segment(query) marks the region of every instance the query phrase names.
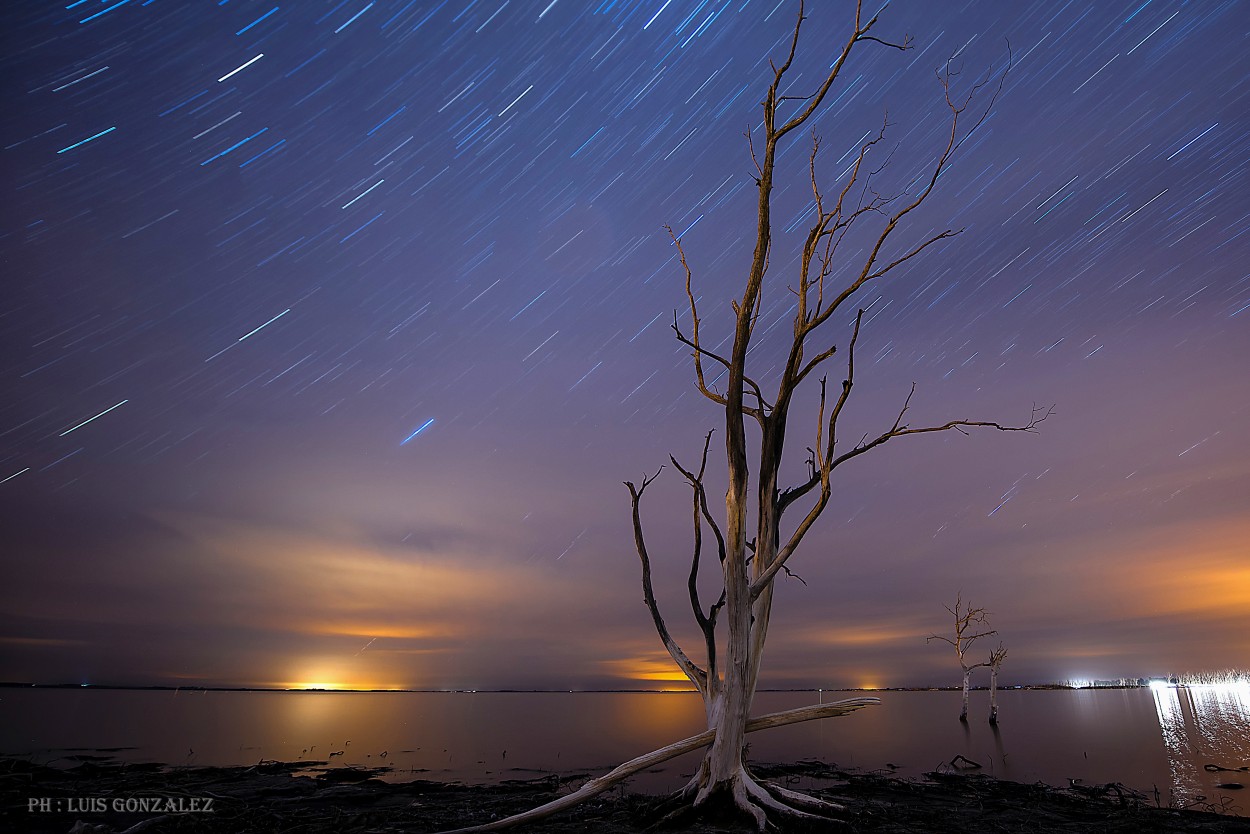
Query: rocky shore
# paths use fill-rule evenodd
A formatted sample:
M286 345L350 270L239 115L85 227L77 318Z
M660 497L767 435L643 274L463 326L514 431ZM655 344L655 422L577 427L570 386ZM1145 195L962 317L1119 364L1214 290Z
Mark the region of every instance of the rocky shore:
M587 778L585 773L479 787L424 781L393 783L377 779L378 771L350 767L330 768L317 776L297 775L311 763L262 762L250 767L182 768L128 764L83 757L77 765L62 770L14 758L0 759L0 831L66 834L137 834L141 832L301 832L345 834L356 832L434 832L487 822L537 806L567 792ZM843 822L784 828L785 833L803 831L962 834L981 832L1096 832L1103 834L1150 832L1250 833L1246 809L1226 800L1219 804L1203 800L1184 810L1117 785L1059 788L999 781L987 777L950 772L911 781L882 774L846 773L817 762L755 767L758 775L803 789L821 784L816 793L846 806ZM655 825L657 798L625 791L608 792L574 809L516 830L560 834L637 834ZM705 821L686 825L679 830L707 834L738 829L728 824Z

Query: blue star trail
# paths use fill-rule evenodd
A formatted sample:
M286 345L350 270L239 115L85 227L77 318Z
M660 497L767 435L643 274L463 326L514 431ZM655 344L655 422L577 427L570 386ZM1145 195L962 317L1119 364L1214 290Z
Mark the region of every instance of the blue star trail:
M432 425L433 425L435 421L434 418L431 418L424 423L409 435L405 439L401 441L400 446L405 445L410 441L419 435Z

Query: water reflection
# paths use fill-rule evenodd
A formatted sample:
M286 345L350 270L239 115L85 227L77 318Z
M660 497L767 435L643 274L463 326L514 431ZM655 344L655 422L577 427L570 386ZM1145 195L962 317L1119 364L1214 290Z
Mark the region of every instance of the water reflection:
M1232 801L1227 789L1219 788L1220 784L1250 784L1250 774L1236 769L1250 765L1250 681L1241 681L1180 687L1157 681L1151 687L1161 734L1168 756L1174 799L1180 805L1208 803L1223 807Z
M181 765L248 765L262 759L330 761L332 766L389 766L387 778L399 781L421 778L479 783L554 773L601 773L623 761L702 730L705 718L697 694L595 693L472 693L210 692L190 696L170 692L12 689L0 693L0 754L16 754L57 765L82 748L127 748L113 753L123 759ZM752 761L790 762L811 759L863 771L883 770L917 778L958 756L980 763L987 774L1019 782L1066 785L1070 778L1091 786L1115 782L1180 803L1236 801L1234 813L1248 814L1246 796L1216 787L1222 783L1250 784L1250 771L1205 771L1206 763L1232 768L1250 765L1250 682L1239 685L1001 692L999 725L990 726L978 700L967 724L958 721L959 692L878 692L881 704L842 718L778 728L749 736ZM631 779L634 790L661 792L676 789L697 764L698 752ZM759 692L755 710L762 714L862 694L827 692Z

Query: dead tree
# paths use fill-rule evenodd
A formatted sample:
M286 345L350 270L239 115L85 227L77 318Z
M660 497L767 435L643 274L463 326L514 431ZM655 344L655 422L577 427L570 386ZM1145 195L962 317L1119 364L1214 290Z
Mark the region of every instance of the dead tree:
M937 74L948 112L948 127L925 170L901 193L881 194L876 179L885 165L873 169L887 126L862 143L836 191L823 189L816 169L821 140L813 134L807 174L813 196L811 220L789 286L769 279L768 288L775 299L792 292L795 306L788 347L773 360L761 360L758 368L776 367L775 388L746 365L763 307L773 243L773 193L778 151L796 139L837 82L853 50L862 43L905 51L911 41L891 42L873 34L878 18L865 19L857 2L850 34L809 96L782 94L805 20L802 2L781 65L774 64L762 104L762 122L748 137L758 194L754 250L739 296L732 300L732 340L728 352L718 352L705 334L694 291L692 270L680 238L669 229L684 275L690 318L684 328L675 313L672 327L679 342L691 350L696 389L722 411L728 487L723 522L709 508L705 477L712 434L707 434L698 467L686 468L669 456L692 490L693 551L688 578L689 603L701 637L702 664L695 661L671 634L653 593L651 559L640 514L643 494L660 472L626 484L631 500L634 539L641 564L643 599L664 647L703 699L708 729L697 744L708 748L693 778L673 799L680 808L705 811L717 808L748 818L762 831L770 816L815 817L838 812L838 806L756 779L745 761L745 734L755 728L751 714L769 623L775 583L830 501L835 474L862 455L904 436L983 428L1031 432L1049 413L1036 407L1023 425L962 419L915 427L907 420L915 385L887 428L848 443L840 423L856 383L856 349L865 311L849 314L867 286L877 284L934 245L959 233L949 228L901 246L896 243L911 214L928 199L959 148L984 121L1003 85L984 79L964 97L955 97L950 71ZM820 386L804 480L784 488L778 483L793 398L803 383ZM840 322L846 323L844 374L836 397L827 398L823 369L838 348L828 330ZM638 761L650 765L690 748L679 744L635 760L575 794L583 799L633 772ZM840 715L876 700L860 699L773 715L776 723ZM715 554L707 560L720 574L720 591L710 605L701 599L699 580L705 543ZM545 808L492 824L492 829L534 819L559 808ZM856 254L841 246L852 231L868 242ZM748 446L748 423L758 431L758 441ZM708 379L714 375L726 379L720 390Z
M961 595L957 595L955 607L945 609L954 617L953 638L935 634L926 639L930 642L936 640L947 643L954 648L962 671L962 705L959 720L966 723L969 704L970 677L973 670L986 666L991 666L995 655L991 653L990 661L970 664L967 655L971 644L978 639L996 634L996 630L977 631L979 627L987 625L989 612L984 608L977 608L963 602ZM992 718L991 723L995 722L996 718Z
M997 691L998 676L1001 665L1007 654L1007 651L1000 641L997 648L991 651L989 658L986 664L990 669L990 707L989 724L997 725L998 709L996 697Z

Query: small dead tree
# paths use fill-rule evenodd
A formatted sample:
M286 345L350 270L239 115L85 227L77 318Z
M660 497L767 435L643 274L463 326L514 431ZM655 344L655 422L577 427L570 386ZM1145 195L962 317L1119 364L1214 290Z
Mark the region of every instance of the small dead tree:
M679 811L717 809L746 818L762 831L772 817L825 818L841 807L755 778L745 760L745 733L771 726L841 715L877 701L864 698L751 718L772 606L775 582L831 500L834 473L866 453L905 436L984 428L1010 432L1030 432L1050 413L1035 406L1027 422L1016 425L961 419L915 427L907 420L915 385L887 428L848 443L840 423L857 381L856 350L865 310L846 316L866 286L882 280L935 244L958 235L952 228L920 236L919 242L898 245L896 231L909 228L908 217L928 199L959 148L983 123L1002 88L1002 78L992 85L988 75L964 97L954 95L950 70L937 75L948 112L948 126L926 169L899 193L881 194L876 179L888 160L873 168L887 125L861 143L836 192L823 189L816 169L821 139L813 134L806 175L813 195L811 218L789 287L768 281L774 299L792 293L794 308L789 345L774 359L754 357L751 370L746 366L762 311L773 243L772 203L778 153L818 111L856 47L864 43L897 50L909 49L910 39L894 43L873 34L878 18L865 19L857 2L850 34L809 96L783 94L805 18L802 1L785 56L773 69L763 101L762 123L747 134L758 194L754 250L739 297L734 298L729 351L718 352L704 333L687 255L680 238L668 229L684 274L690 319L684 328L675 311L672 327L679 342L690 349L697 390L722 411L728 486L722 523L709 508L705 477L712 434L708 432L697 468L685 468L671 455L670 461L692 489L693 549L687 583L690 608L701 637L703 661L698 664L671 634L653 593L651 557L641 518L642 496L660 472L625 484L630 494L634 540L641 565L643 598L662 644L703 699L708 731L631 761L566 797L529 812L465 831L495 830L539 818L595 795L640 769L704 746L705 756L690 782L673 797ZM779 482L792 402L800 386L820 380L806 478L784 489ZM830 403L822 370L838 348L824 325L843 320L850 324L840 390ZM713 540L711 566L720 573L720 592L710 606L701 599L699 579L706 534ZM775 389L754 368L775 368ZM759 431L755 443L748 445L748 425ZM714 373L725 380L720 390L708 379ZM863 236L842 248L850 232ZM867 240L857 254L847 249Z
M994 657L993 651L988 662L969 663L968 651L972 643L980 638L994 635L998 632L992 629L979 631L980 627L987 625L989 612L984 608L974 607L969 603L964 603L961 595L957 595L955 608L945 607L954 619L953 628L954 638L935 634L927 638L928 643L937 640L951 645L954 649L962 671L962 705L959 720L966 723L969 704L970 677L973 670L992 665ZM997 718L992 718L992 724Z
M996 697L997 692L998 676L1001 665L1008 652L1000 641L998 646L992 651L986 664L990 669L990 709L989 722L992 726L997 724L998 714L998 709Z

